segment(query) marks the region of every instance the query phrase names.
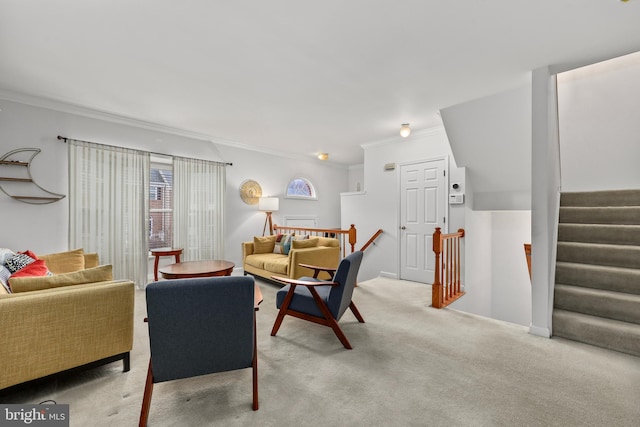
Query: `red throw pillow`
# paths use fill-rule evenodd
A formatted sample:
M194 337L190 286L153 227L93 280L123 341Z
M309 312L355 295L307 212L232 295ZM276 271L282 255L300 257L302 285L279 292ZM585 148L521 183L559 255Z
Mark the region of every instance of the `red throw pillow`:
M38 260L38 258L32 251L28 250L27 250L23 252L18 252L18 253L26 255L35 260Z
M46 276L50 274L50 273L46 265L44 260L39 259L19 270L11 275L10 278L18 277L41 276Z

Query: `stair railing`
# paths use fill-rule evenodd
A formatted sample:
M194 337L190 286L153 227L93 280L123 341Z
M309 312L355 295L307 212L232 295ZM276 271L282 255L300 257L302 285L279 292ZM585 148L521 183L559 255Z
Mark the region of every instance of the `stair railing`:
M360 251L364 252L370 245L374 243L378 236L383 233L383 230L382 229L378 229L366 243L365 246L364 244L360 250Z
M457 233L442 234L440 227L437 227L433 235L433 250L435 254L435 263L434 280L432 286L432 307L437 308L443 308L457 300L466 293L462 291L461 280L461 239L464 238L465 233L464 229L458 229Z

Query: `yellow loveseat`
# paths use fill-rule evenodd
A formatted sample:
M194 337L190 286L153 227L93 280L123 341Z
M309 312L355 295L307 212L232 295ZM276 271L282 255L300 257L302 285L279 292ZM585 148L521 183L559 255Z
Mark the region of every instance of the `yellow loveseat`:
M12 294L0 287L0 389L96 362L101 363L124 360L124 371L129 371L129 355L133 342L134 283L130 281L113 281L110 265L99 266L97 254L84 254L81 249L67 252L40 256L53 276L9 278Z
M305 264L333 268L337 268L340 258L340 243L336 238L312 237L302 240L292 240L288 254L274 253L274 249L276 245L276 235L263 237L254 237L254 242L243 242L242 245L244 274L250 274L268 279L274 276L286 277L296 279L300 277L313 275L313 270L299 266ZM324 273L323 279L331 279Z

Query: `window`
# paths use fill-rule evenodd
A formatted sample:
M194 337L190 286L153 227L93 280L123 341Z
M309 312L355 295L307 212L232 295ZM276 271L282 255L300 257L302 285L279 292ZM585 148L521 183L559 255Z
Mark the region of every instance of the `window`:
M286 190L286 198L295 198L317 200L317 195L315 189L313 185L308 179L299 177L300 178L295 178L288 183Z
M173 222L173 173L171 161L162 161L158 159L152 159L150 171L149 208L149 249L154 249L172 246Z

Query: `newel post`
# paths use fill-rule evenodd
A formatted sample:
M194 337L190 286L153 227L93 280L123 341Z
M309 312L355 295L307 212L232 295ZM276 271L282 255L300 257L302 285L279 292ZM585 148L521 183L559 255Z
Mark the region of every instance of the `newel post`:
M437 226L433 235L433 250L435 254L435 263L434 280L432 286L432 307L437 308L441 308L443 300L443 286L440 280L440 255L442 251L441 244L441 228Z
M355 245L357 240L356 229L354 224L351 224L351 225L348 231L349 242L351 246L351 252L353 253L355 250Z

